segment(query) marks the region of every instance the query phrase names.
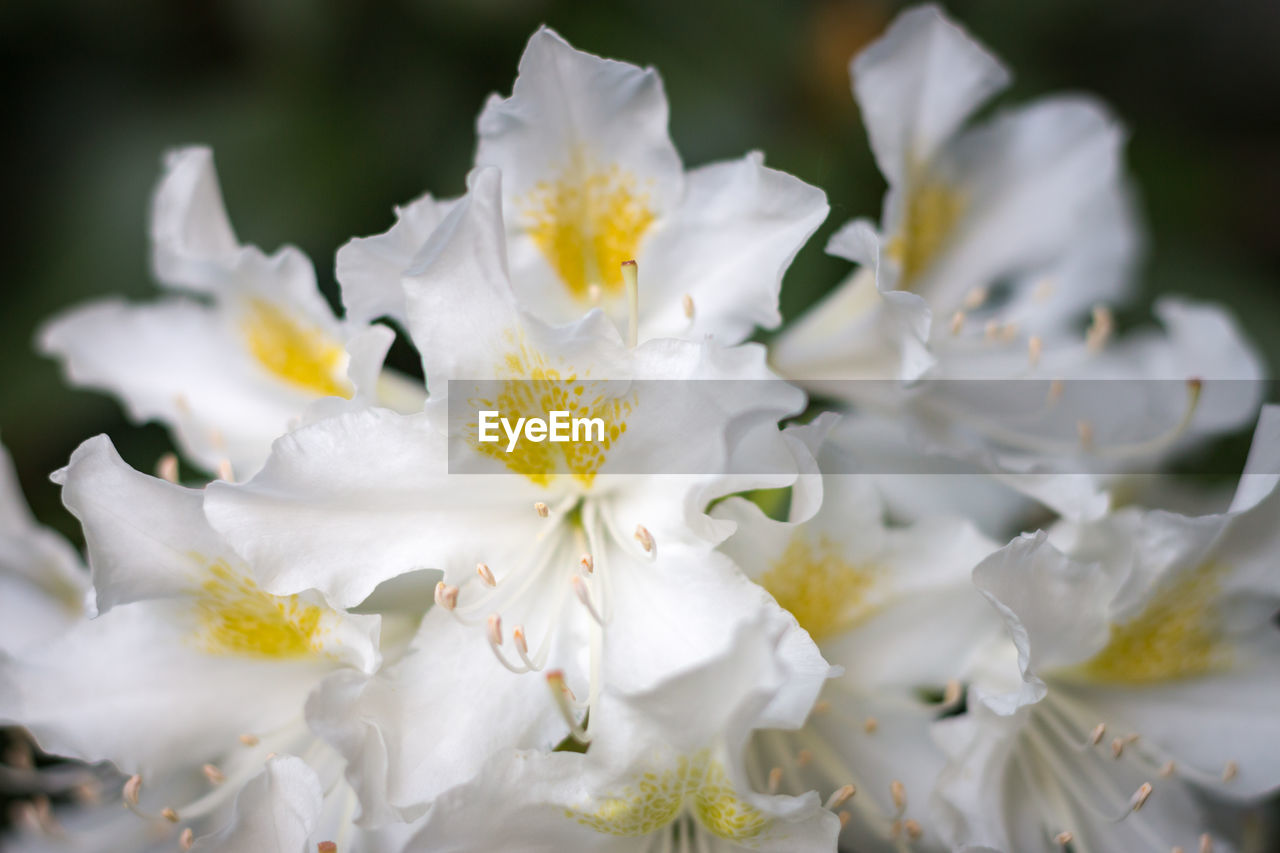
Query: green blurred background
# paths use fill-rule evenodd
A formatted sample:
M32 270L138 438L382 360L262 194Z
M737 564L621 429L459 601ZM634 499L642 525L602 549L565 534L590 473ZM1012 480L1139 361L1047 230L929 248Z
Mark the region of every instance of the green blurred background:
M0 7L0 60L7 131L1 139L6 208L0 343L0 433L15 455L24 485L40 518L70 532L73 526L47 477L85 437L108 431L133 463L148 468L168 444L162 429L131 427L110 398L65 388L54 365L32 353L36 324L65 306L113 292L144 299L153 293L145 236L148 198L166 147L197 142L213 145L232 221L242 239L269 249L292 242L311 254L328 295L333 296L332 253L351 236L381 232L392 223L391 207L428 189L439 196L460 193L472 153L474 118L489 91L509 92L523 43L540 23L549 23L580 48L660 68L671 100L673 138L690 166L761 148L771 163L827 190L834 213L791 270L784 291L783 312L791 318L837 281L848 267L820 251L830 230L854 215L878 215L882 191L848 87L847 61L884 28L899 4L869 0L653 0L604 3L567 0L336 0L132 2L10 0ZM1150 224L1152 252L1143 274L1141 310L1153 294L1174 291L1230 303L1272 365L1280 365L1280 48L1280 2L1167 0L1039 0L1033 2L952 2L948 9L1015 69L1016 83L1003 102L1066 89L1094 91L1111 103L1131 130L1130 160Z

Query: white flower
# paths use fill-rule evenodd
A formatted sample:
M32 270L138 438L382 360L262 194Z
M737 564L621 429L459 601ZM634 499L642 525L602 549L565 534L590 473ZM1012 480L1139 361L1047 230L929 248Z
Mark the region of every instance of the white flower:
M38 524L27 507L8 450L0 444L0 653L17 653L26 648L36 648L63 632L82 616L89 593L89 579L79 555L67 541L54 531Z
M1275 564L1279 550L1280 491L1224 514L1192 518L1161 511L1126 509L1091 525L1069 525L1016 540L975 569L975 581L1003 614L1015 642L1021 679L976 678L968 718L944 724L941 739L953 758L940 792L953 841L1020 850L1054 850L1058 833L1071 833L1076 851L1198 849L1205 832L1219 851L1228 842L1212 830L1192 794L1197 790L1247 803L1280 788L1280 633L1273 621L1280 602ZM1264 418L1255 441L1273 446L1280 427L1280 410L1272 408ZM1271 475L1253 468L1248 477Z
M420 349L433 394L426 413L408 417L376 409L326 420L281 439L261 473L245 485L213 484L204 503L210 520L250 562L265 588L278 594L315 587L340 606L358 603L383 581L423 567L444 571L435 608L428 613L409 656L374 679L347 675L330 681L314 707L313 722L346 753L366 808L413 816L442 789L470 777L498 747L552 745L581 720L605 684L633 692L725 651L736 625L764 605L765 597L705 539L726 533L702 513L709 500L729 490L791 483L808 450L778 431L778 419L799 410L803 396L768 373L761 348L657 339L630 349L599 310L572 326L550 327L519 309L506 275L498 173L490 168L474 175L470 192L420 251L421 263L405 281L409 328ZM515 455L445 431L448 404L478 394L470 383L451 390L445 379L478 376L503 412L526 415L531 378L549 393L577 388L613 395L597 407L608 424L608 442L556 446L523 442ZM559 671L577 701L560 708L539 672ZM745 460L756 467L729 478Z
M888 527L880 495L867 476L827 475L822 508L812 520L800 525L769 520L754 504L735 497L718 504L713 514L736 521L739 529L721 547L799 621L831 664L844 670L826 684L819 704L799 731L761 733L753 743L752 760L783 790L835 790L852 783L858 792L845 808L852 814L843 836L852 849L939 849L939 839L927 806L945 756L932 745L928 731L935 718L958 708L973 659L1000 631L999 620L969 580L973 567L997 547L969 523L957 518L924 518L908 527ZM819 456L825 471L835 467L831 444Z
M765 167L759 152L685 172L667 131L667 101L657 72L577 51L548 28L535 32L522 58L511 98L491 97L480 116L476 167L497 166L503 173L503 202L514 289L523 307L548 323L570 322L597 305L618 323L625 322L629 305L619 263L636 259L646 276L637 319L640 340L670 336L699 339L707 333L730 345L745 339L757 325L771 328L780 322L777 304L782 275L792 258L827 215L825 193L789 175ZM414 252L450 205L425 197L398 211L399 222L387 235L352 242L339 253L338 272L348 309L366 318L403 313L399 276L413 264Z
M317 288L312 264L296 247L284 247L271 256L237 242L226 215L208 148L190 148L171 151L153 200L151 230L154 273L162 285L183 293L141 306L111 298L72 310L48 323L38 338L43 351L62 360L71 381L117 394L135 420L159 420L171 428L184 454L211 472L227 461L241 477L253 473L265 458L272 441L305 416L309 405L322 398L401 399L403 382L391 375L380 376L380 366L394 334L388 328L339 322Z
M0 718L28 727L46 751L91 762L107 760L142 780L125 791L126 802L155 823L197 823L217 815L273 751L298 751L324 770L325 779L340 779L341 760L306 729L303 713L307 695L326 675L349 666L371 672L379 664L378 617L338 613L312 593L279 598L263 591L203 519L201 493L135 472L120 459L105 436L86 441L57 476L64 486L64 501L84 526L99 616L79 622L49 643L0 660ZM175 810L166 822L163 809Z
M762 781L742 752L753 729L798 726L826 676L825 667L814 668L801 648L812 645L777 608L740 624L727 651L653 690L627 696L607 689L592 712L593 739L586 753L504 751L487 764L481 777L438 798L410 850L543 852L555 851L717 851L751 850L802 853L833 850L840 823L812 791L796 797L761 792Z

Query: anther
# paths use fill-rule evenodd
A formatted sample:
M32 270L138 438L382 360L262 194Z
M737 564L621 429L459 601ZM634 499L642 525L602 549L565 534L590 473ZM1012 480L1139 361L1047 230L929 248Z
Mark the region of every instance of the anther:
M258 737L252 734L245 733L239 736L239 741L244 745L248 747L256 747L260 742Z
M1153 789L1152 785L1148 782L1144 782L1135 793L1131 799L1130 804L1131 811L1136 812L1142 808L1151 794Z
M847 810L843 810L837 814L842 829L846 827L851 819L851 813Z
M797 767L802 768L813 762L813 751L806 749L802 749L797 753L796 762Z
M584 579L579 575L574 575L570 582L576 595L579 600L588 611L597 624L603 625L603 620L593 603L590 596L590 592Z
M162 817L172 823L176 823L179 822L179 817L177 811L170 807L166 807L161 812Z
M1065 847L1073 841L1074 837L1073 833L1069 831L1064 831L1057 834L1054 839L1055 842L1058 846Z
M963 303L964 308L971 310L979 307L988 299L988 290L983 287L978 287L969 291L964 298Z
M919 839L923 834L923 829L919 822L913 819L909 819L904 822L903 826L908 839L914 841Z
M317 844L317 853L337 853L338 848L336 843L332 841L324 841Z
M594 572L594 562L593 557L589 554L583 554L580 560L580 566L588 575Z
M653 554L655 547L655 543L651 533L642 525L637 525L634 535L646 553Z
M176 484L178 482L179 474L178 460L176 454L171 452L167 452L160 457L156 466L156 476L168 482Z
M1114 331L1114 317L1109 308L1103 305L1095 305L1092 311L1092 321L1086 333L1086 345L1091 352L1097 352L1102 349Z
M496 587L497 584L496 579L488 566L485 563L481 562L476 565L476 572L484 584L490 587Z
M1050 383L1046 401L1050 404L1056 403L1062 397L1065 387L1063 381L1059 379L1055 379Z
M966 316L965 312L961 311L956 311L952 316L950 322L950 330L952 335L958 335L962 331Z
M1160 776L1167 778L1172 777L1176 771L1176 763L1172 760L1167 760L1162 766L1159 771Z
M211 784L216 785L220 784L225 780L225 776L219 768L212 764L206 764L202 766L202 771L206 778Z
M1092 423L1087 420L1079 420L1077 423L1077 432L1079 437L1080 445L1086 450L1092 447L1094 438L1094 431Z
M868 734L872 734L878 729L878 720L874 717L867 717L863 725L864 731Z
M584 743L590 742L591 737L578 723L569 704L572 699L572 693L567 686L562 670L552 670L545 675L546 679L556 705L574 738Z
M1033 335L1028 340L1028 353L1029 361L1032 367L1038 366L1042 355L1043 345L1042 339L1038 336Z
M217 475L220 480L231 482L235 481L234 472L230 460L224 459L218 463L217 470Z
M690 294L685 293L682 298L682 306L683 312L687 319L693 320L695 315L695 307L693 299Z
M503 642L502 626L500 614L495 613L491 613L487 620L487 634L490 643L495 646L501 646Z
M1000 330L1000 326L996 320L992 319L987 321L984 327L984 337L988 340L995 340L999 334Z
M544 502L539 501L534 503L534 508L539 517L546 518L549 516L549 506Z
M638 268L635 260L628 260L621 263L621 273L624 283L628 306L628 322L627 339L629 347L634 348L638 341L638 315L639 311L638 298Z
M831 703L827 700L823 699L816 702L813 707L812 713L817 714L824 714L830 711L831 707Z
M183 851L189 851L193 845L194 841L194 833L191 827L188 827L184 829L179 838L179 845Z
M1094 746L1098 745L1104 736L1106 731L1106 727L1105 723L1098 723L1092 731L1090 737L1090 744Z
M779 790L783 775L783 771L781 767L775 766L769 772L767 789L769 794L776 794Z
M1122 756L1125 744L1125 740L1121 737L1117 737L1112 739L1110 746L1113 758L1118 759Z
M140 789L142 782L142 778L139 774L135 774L128 779L125 783L122 790L122 797L127 805L136 807L139 802Z
M899 815L905 811L907 803L907 798L904 784L899 780L892 780L890 787L891 797L896 811Z
M454 610L457 604L458 594L458 587L448 585L441 581L437 583L435 590L435 600L436 604L449 611Z
M1200 835L1199 842L1199 853L1212 853L1213 849L1213 842L1211 836L1207 833Z
M855 795L856 791L856 787L852 784L846 784L832 793L825 804L825 808L829 810L833 810L837 809Z
M947 706L955 705L960 700L962 693L962 687L960 682L956 679L949 679L946 683L943 696L943 704Z
M1237 776L1238 772L1238 765L1236 761L1230 760L1225 765L1222 771L1221 777L1223 782L1229 782Z
M1015 340L1019 332L1019 326L1013 322L1007 322L1000 328L1000 337L1003 341L1008 342Z
M518 625L514 628L512 633L513 643L518 653L522 658L527 656L528 650L527 643L523 627Z

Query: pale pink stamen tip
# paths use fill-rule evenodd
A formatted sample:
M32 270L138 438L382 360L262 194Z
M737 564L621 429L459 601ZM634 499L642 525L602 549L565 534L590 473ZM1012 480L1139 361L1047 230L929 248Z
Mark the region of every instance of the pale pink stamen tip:
M487 618L487 632L489 641L492 645L501 646L503 642L502 625L500 614L494 613Z
M549 516L549 506L545 503L540 501L534 503L534 508L539 517L546 518Z
M490 587L496 587L496 579L489 567L482 562L477 564L476 571L483 583Z

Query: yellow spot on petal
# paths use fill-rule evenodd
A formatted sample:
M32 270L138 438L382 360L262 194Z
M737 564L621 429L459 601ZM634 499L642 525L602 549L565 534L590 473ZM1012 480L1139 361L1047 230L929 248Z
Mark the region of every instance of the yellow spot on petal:
M801 529L794 536L781 556L761 579L761 583L774 597L781 606L790 612L815 641L821 641L849 629L868 614L871 608L867 595L875 583L876 572L873 568L857 566L847 561L839 547L824 536L815 543Z
M931 179L916 170L917 174L912 177L901 222L895 234L889 241L885 252L901 266L900 289L909 290L913 281L927 269L946 245L966 208L966 201L960 192L942 181Z
M320 648L318 636L323 612L319 606L301 604L296 596L279 597L266 593L251 579L234 571L225 562L219 561L209 566L210 577L203 583L196 604L200 644L209 653L269 658L296 658L318 652Z
M241 320L241 329L250 353L267 370L281 380L319 396L352 397L353 390L343 374L346 360L344 348L323 330L304 320L292 317L279 307L263 299L249 299Z
M641 240L655 219L647 193L640 192L635 177L614 166L599 169L580 153L574 156L562 174L554 180L538 183L520 205L525 216L530 235L573 297L583 301L590 300L593 285L606 295L614 296L622 293L624 286L620 268L622 262L635 258Z
M1214 564L1205 564L1158 590L1137 617L1123 624L1112 624L1108 644L1101 652L1080 668L1081 674L1095 681L1120 684L1148 684L1197 676L1229 664L1227 652L1218 630L1212 604L1216 597L1221 568Z
M566 809L565 816L600 833L622 837L635 837L649 835L668 826L687 810L705 830L722 839L741 842L757 838L769 828L770 818L741 799L733 789L721 764L710 757L709 749L691 756L680 756L664 769L643 772L623 788L598 801L594 810Z
M508 441L504 430L498 429L499 442L479 442L478 422L466 424L468 443L482 454L500 460L509 470L526 476L539 485L548 485L557 473L568 473L585 486L590 486L611 450L627 431L627 417L633 410L635 395L613 396L609 383L592 380L562 362L553 362L525 344L514 334L508 333L507 338L512 347L497 367L496 374L501 380L493 397L479 397L469 400L470 411L497 411L514 426L519 417L549 419L552 411L568 412L568 419L586 418L603 420L603 435L579 433L580 440L561 442L534 442L521 437L512 451L507 453Z

